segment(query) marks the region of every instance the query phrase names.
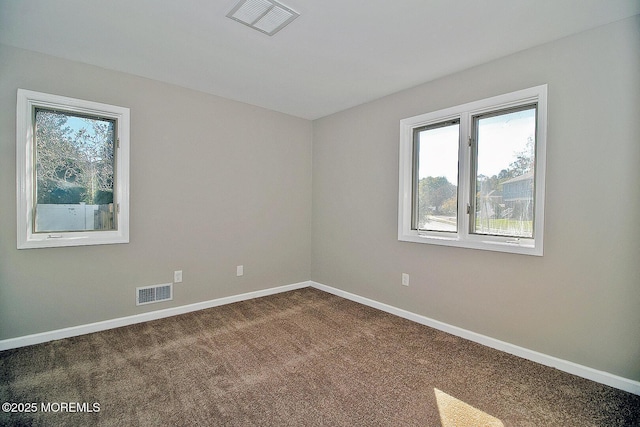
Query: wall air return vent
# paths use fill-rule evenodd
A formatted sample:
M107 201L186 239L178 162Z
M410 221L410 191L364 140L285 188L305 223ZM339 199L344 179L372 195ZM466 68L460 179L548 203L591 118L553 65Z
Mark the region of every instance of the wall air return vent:
M141 305L158 302L172 300L173 298L173 284L172 283L168 284L164 284L142 287L136 287L136 305Z
M241 0L226 16L241 23L266 34L272 36L299 16L299 13L273 0Z

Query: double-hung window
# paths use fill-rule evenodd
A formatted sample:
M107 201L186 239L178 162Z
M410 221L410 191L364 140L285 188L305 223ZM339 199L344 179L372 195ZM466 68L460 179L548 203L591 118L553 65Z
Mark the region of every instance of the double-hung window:
M17 99L17 249L121 243L129 242L129 109L111 105L19 89Z
M399 207L398 239L404 241L535 255L542 255L543 251L547 86L543 85L405 119L400 122Z

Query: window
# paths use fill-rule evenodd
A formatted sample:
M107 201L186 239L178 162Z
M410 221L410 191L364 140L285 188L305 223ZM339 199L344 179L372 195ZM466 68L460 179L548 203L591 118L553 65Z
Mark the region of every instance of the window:
M458 198L457 194L458 178L458 153L460 120L454 120L425 126L414 130L413 135L414 139L413 196L414 213L412 223L412 229L427 231L457 232L457 214Z
M532 88L405 119L400 124L399 216L398 239L404 241L535 255L543 255L545 153L546 149L546 107L547 85Z
M17 249L123 243L128 243L129 170L129 109L110 105L19 89L17 103L17 201L18 219Z

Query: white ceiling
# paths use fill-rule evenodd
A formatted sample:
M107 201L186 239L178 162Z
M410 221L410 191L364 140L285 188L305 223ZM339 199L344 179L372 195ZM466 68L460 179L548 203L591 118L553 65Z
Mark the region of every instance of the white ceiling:
M309 119L314 119L534 46L640 13L639 0L280 0L302 16L271 38L225 17L237 0L0 0L0 43L163 81Z

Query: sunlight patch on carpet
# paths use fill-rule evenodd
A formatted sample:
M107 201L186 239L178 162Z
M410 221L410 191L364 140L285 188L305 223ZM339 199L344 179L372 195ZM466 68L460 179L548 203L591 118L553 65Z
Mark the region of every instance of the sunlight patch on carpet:
M434 388L437 403L441 420L442 427L504 427L504 424L498 419L460 400L455 398L444 392L436 388Z

